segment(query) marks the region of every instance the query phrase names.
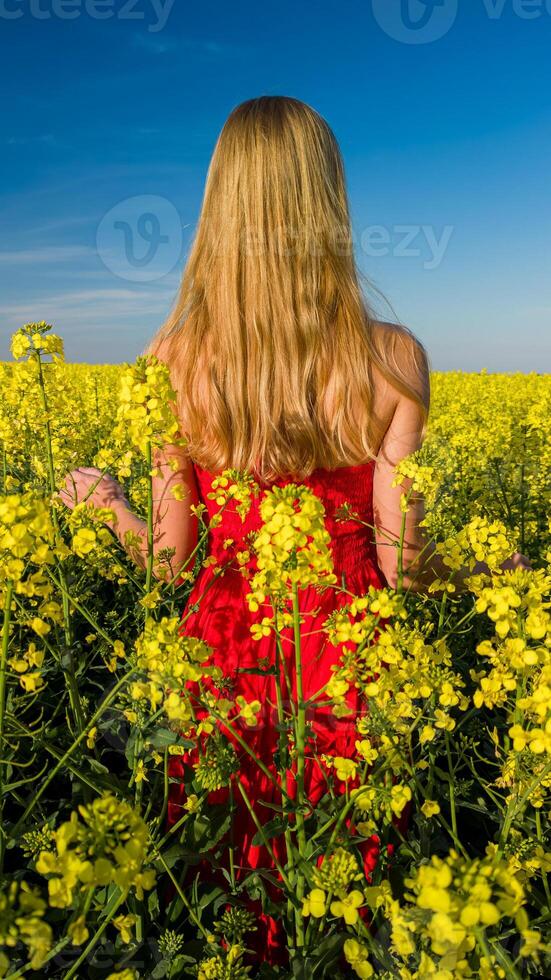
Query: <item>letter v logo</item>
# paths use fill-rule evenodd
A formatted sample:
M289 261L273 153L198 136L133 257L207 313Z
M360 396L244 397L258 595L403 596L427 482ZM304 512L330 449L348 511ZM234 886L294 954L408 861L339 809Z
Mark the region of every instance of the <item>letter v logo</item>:
M372 0L373 15L382 30L393 39L406 44L426 44L438 40L447 34L455 22L458 11L458 0Z

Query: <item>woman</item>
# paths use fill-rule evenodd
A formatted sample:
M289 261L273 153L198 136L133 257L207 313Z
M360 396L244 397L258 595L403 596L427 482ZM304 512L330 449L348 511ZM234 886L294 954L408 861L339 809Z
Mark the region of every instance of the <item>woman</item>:
M154 479L155 515L155 551L174 549L173 565L181 567L196 546L197 524L192 507L202 501L212 516L219 508L209 496L214 476L229 467L252 475L262 488L294 482L311 487L323 502L337 581L355 594L397 583L402 488L392 486L395 464L421 446L429 407L429 370L424 348L406 328L374 321L367 309L354 260L343 162L331 128L312 108L294 99L271 96L246 101L232 112L222 130L210 164L200 218L175 309L149 349L169 366L185 448L171 446L158 455L159 473ZM245 550L247 534L258 527L258 509L252 508L244 523L230 506L209 538L209 554L229 565L221 577L210 564L200 570L185 612L185 631L205 640L214 650L213 660L232 681L232 695L274 704L274 677L253 672L260 659L274 663L275 645L273 634L254 640L250 629L267 611L250 612L245 599L249 586L236 556ZM333 609L347 600L343 592L305 588L301 593L301 613L309 619L303 647L305 699L323 687L340 652L324 642L321 627ZM87 467L68 475L65 498L70 507L97 483L90 499L95 505L112 507L117 517L113 527L122 542L130 529L140 537L144 549L135 558L144 564L147 549L145 524L132 512L117 482ZM422 534L423 502L418 496L407 514L403 552L404 586L423 591L441 574L449 575ZM242 806L234 823L234 861L242 874L266 862L266 853L251 843L256 827ZM337 733L320 714L314 724L319 751L348 756L354 752L354 725ZM253 802L270 801L271 782L241 753L241 780ZM277 734L270 716L246 737L269 768ZM184 800L181 762L173 761L170 820L180 819ZM310 801L315 803L325 788L320 766L310 758L305 780ZM268 958L275 956L275 923L266 918ZM339 519L339 509L348 501L363 523ZM178 483L187 489L183 499L174 499L169 490ZM459 590L469 572L465 568L454 575ZM527 562L516 553L507 564L510 568ZM191 607L207 591L197 611Z

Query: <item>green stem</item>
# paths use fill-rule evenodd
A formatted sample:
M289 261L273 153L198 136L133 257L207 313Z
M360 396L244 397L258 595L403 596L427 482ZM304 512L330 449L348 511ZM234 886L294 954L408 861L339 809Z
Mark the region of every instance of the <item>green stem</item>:
M154 552L153 527L153 503L152 480L152 450L150 441L148 441L146 448L146 457L148 488L147 511L147 553L146 576L145 589L148 594L151 590L151 586L153 570Z
M70 969L64 976L63 980L69 980L76 975L77 971L81 965L87 958L89 954L96 945L114 916L119 907L123 904L127 896L127 891L119 892L114 893L107 905L105 911L105 917L101 924L87 944L82 953Z
M289 794L283 788L278 781L276 776L271 772L260 758L255 753L228 719L216 713L212 708L210 712L213 718L220 722L221 727L225 727L228 731L253 760L266 777L278 788L287 799L289 799Z
M63 667L63 672L67 682L70 703L77 731L81 732L84 725L84 718L73 661L72 640L72 634L68 596L69 592L62 563L58 561L59 574L64 586L62 593L62 599L66 663ZM37 353L36 358L38 381L46 434L45 443L49 487L52 498L57 491L53 453L49 406L44 377L41 355ZM56 544L62 544L62 537L55 505L51 505L52 520L55 533Z
M402 515L400 531L400 535L398 543L398 559L397 578L396 591L399 595L403 593L404 568L403 565L403 555L405 535L406 521L406 512L404 511ZM406 503L408 502L411 494L411 489L406 497Z
M252 818L254 823L262 838L264 845L268 851L273 862L287 888L291 890L291 884L287 875L281 864L277 858L269 840L259 819L255 812L249 797L245 789L240 780L238 779L237 784L248 811Z
M279 729L280 781L282 787L287 778L288 766L288 741L285 729L286 720L284 711L281 678L281 671L285 661L277 619L277 610L272 602L272 607L276 629L275 634L276 643L275 658L276 673L275 678L276 699ZM286 826L284 834L286 849L287 861L292 877L295 872L294 849L290 826ZM287 914L290 921L293 914L293 906L289 896L287 902ZM283 793L281 793L281 802L283 805Z
M536 832L538 840L545 851L545 848L542 831L540 810L536 808L535 812ZM547 901L548 907L551 908L551 891L548 879L548 874L544 871L542 871L542 877L544 889Z
M551 770L551 762L549 762L539 774L533 779L520 798L513 805L509 804L506 813L505 818L500 837L496 854L496 860L501 856L513 823L517 815L522 809L532 794Z
M92 615L68 592L67 587L63 578L58 579L49 569L47 574L59 589L63 597L66 597L69 604L87 620L93 628L95 632L105 640L111 648L113 642L111 637L105 632Z
M449 796L451 817L451 821L454 838L458 839L457 815L456 813L455 796L454 773L450 745L449 734L446 730L445 735L446 752L448 764L449 778Z
M304 816L305 794L305 754L306 732L306 711L304 701L302 669L302 659L300 611L298 597L298 585L294 583L292 593L296 689L297 701L295 723L296 777L296 800L295 823L297 836L299 857L305 860L307 847ZM297 941L297 947L304 947L304 937L301 907L296 910L295 918ZM296 895L300 905L304 896L305 879L303 873L299 871L296 878Z
M62 753L51 745L40 735L33 732L25 726L15 717L11 716L13 724L15 724L22 733L36 741L44 750L58 760L62 757ZM89 776L85 774L76 766L66 760L65 764L69 770L88 786L98 794L102 792L104 788L93 782Z
M6 705L6 680L7 660L9 648L9 638L11 606L13 591L13 581L7 580L5 588L4 609L0 666L0 760L4 757L4 732ZM3 811L3 762L0 761L0 875L3 867L4 848Z
M202 934L204 939L210 943L210 936L198 917L195 914L185 894L173 874L171 870L166 863L162 855L155 845L152 850L154 857L160 861L165 871L168 875L191 919Z
M301 640L300 625L300 613L298 601L298 588L295 583L293 590L294 643L295 661L297 709L296 716L296 798L297 805L296 820L297 835L302 856L305 857L306 839L303 809L305 801L305 791L304 787L305 765L306 719L306 712L303 697Z
M121 688L134 672L134 668L122 677L105 697L98 708L85 727L50 772L48 776L33 796L30 802L12 830L12 836L16 836L20 827L34 809L48 786L88 734L106 709L113 701Z

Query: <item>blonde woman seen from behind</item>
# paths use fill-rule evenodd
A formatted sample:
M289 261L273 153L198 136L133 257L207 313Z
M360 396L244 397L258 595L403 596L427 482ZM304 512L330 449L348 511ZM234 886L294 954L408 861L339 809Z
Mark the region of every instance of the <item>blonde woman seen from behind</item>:
M214 477L227 467L251 474L262 489L296 483L310 487L323 503L337 582L355 595L398 583L397 547L402 525L401 487L392 487L395 465L422 445L429 406L429 365L424 348L407 328L375 321L366 304L354 258L343 161L331 128L312 107L292 98L266 96L244 102L231 113L220 133L209 168L199 221L174 310L148 349L169 366L184 447L168 446L157 454L154 482L154 550L173 549L172 567L181 567L197 544L197 521L192 508L201 501L212 517L219 509L209 495ZM245 598L250 585L236 556L246 550L247 534L258 529L258 508L252 508L244 523L230 506L209 536L209 554L227 567L220 577L213 563L201 568L186 605L185 631L206 641L232 687L232 695L275 704L274 674L254 671L259 660L274 665L277 650L273 633L256 641L250 632L268 610L250 611ZM328 645L322 628L329 615L350 598L344 591L300 589L300 612L307 624L302 648L305 700L324 688L340 650ZM143 565L147 554L147 528L131 509L118 483L92 467L69 473L64 498L69 507L92 490L91 502L115 510L113 529L123 543L131 530L143 544L132 556ZM418 496L407 514L403 555L404 585L422 592L445 571L422 533L423 501ZM236 792L237 812L234 822L234 864L239 879L257 867L274 871L273 855L251 841L258 830ZM354 756L354 712L359 710L357 691L349 694L352 721L335 730L322 711L313 718L317 759L325 752L347 758ZM273 784L238 745L241 784L254 804L275 802ZM286 962L278 921L259 911L258 946L267 962ZM246 736L250 747L274 774L273 752L278 736L270 713ZM184 766L194 759L172 759L169 816L170 826L185 812ZM326 789L321 764L308 757L304 785L313 807ZM374 867L377 847L367 841L364 856L366 872ZM291 641L282 647L292 685L294 666ZM345 502L363 523L338 519ZM506 566L527 565L523 555L513 555ZM170 494L177 483L186 488L182 500ZM454 575L460 590L468 569ZM168 568L160 562L156 574L168 578ZM280 859L281 837L272 842Z

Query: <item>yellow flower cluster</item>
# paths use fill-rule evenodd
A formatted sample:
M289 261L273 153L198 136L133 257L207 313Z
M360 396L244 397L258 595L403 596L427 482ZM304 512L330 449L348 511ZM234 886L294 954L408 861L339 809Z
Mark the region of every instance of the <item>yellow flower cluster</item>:
M48 906L37 889L30 886L25 882L12 881L5 891L0 891L0 946L12 950L21 942L27 949L29 957L28 968L32 970L40 970L53 944L53 933L49 924L43 919ZM0 976L6 976L10 964L10 958L0 951Z
M485 517L475 517L457 533L448 537L444 541L436 542L436 550L442 557L443 562L452 570L456 570L465 565L472 569L476 562L486 562L490 569L495 570L515 551L515 545L504 524L500 521L489 521Z
M77 812L73 811L69 820L62 824L55 833L56 851L42 851L38 858L36 868L39 873L48 877L49 902L53 908L67 908L72 904L75 893L90 886L117 885L124 893L133 890L138 898L142 898L144 891L152 888L155 881L154 870L144 868L147 858L148 827L140 815L127 802L118 800L109 792L87 805L80 805Z
M152 448L184 444L174 410L175 394L171 385L168 367L156 357L140 357L133 365L125 365L121 374L115 425L107 444L96 454L95 461L97 466L115 471L120 479L131 475L132 460L136 450L145 457Z
M135 364L127 367L122 374L118 415L119 422L127 426L131 442L144 453L148 442L160 446L173 443L179 439L177 419L171 407L174 401L175 395L170 383L169 368L154 357L139 358Z
M251 498L259 493L259 487L251 476L231 468L223 471L220 475L215 477L212 482L212 491L207 494L208 498L214 500L219 507L226 507L230 501L236 502L236 511L243 520L249 512L252 502Z
M380 619L394 618L407 619L407 614L402 597L389 589L380 589L370 586L367 595L355 597L353 601L335 611L327 620L324 627L330 641L335 646L342 643L351 643L360 648L373 639L376 628L380 628Z
M526 694L517 700L517 711L524 712L523 724L515 723L509 730L509 736L512 740L514 751L521 752L527 747L533 753L537 755L546 754L551 755L551 657L543 668L533 673L530 677ZM533 727L527 728L527 724Z
M34 692L39 690L43 684L43 680L41 670L44 659L44 650L36 648L35 643L30 643L26 650L17 656L8 659L9 666L19 675L20 685L27 692Z
M185 685L187 681L198 681L201 677L213 673L216 669L203 666L212 651L202 640L181 633L181 624L178 618L163 617L159 622L152 619L147 619L143 632L136 642L136 666L146 674L146 680L136 680L131 686L131 696L136 702L149 703L151 710L155 711L162 706L169 719L188 727L194 717L188 700L185 696Z
M429 494L434 488L436 484L435 471L434 467L427 465L422 465L419 461L419 452L401 461L395 468L395 477L392 484L393 487L399 486L406 480L410 480L412 489L417 492L425 495Z
M46 573L47 567L53 564L56 556L63 558L68 552L64 545L55 541L55 533L48 505L43 498L32 492L0 496L0 593L10 589L18 596L25 596L30 599L32 607L23 622L39 637L45 637L51 630L51 623L60 623L63 619L62 605L54 598L54 586ZM40 668L42 664L42 653L31 643L23 652L11 658L10 664L20 676L21 686L28 691L36 691L41 685Z
M491 847L484 858L469 860L452 850L445 859L434 855L428 863L421 865L413 876L406 879L406 904L402 905L387 894L384 898L386 914L391 922L393 950L411 967L413 957L418 957L418 972L406 974L418 978L432 976L455 978L471 977L477 963L481 937L486 944L485 933L498 925L502 919L511 920L522 934L527 931L527 918L523 908L525 897L524 889L511 864L497 856ZM492 956L486 976L492 976L491 969L498 962Z
M3 442L8 475L5 485L5 492L31 489L50 492L47 446L50 442L56 480L61 481L67 472L91 460L99 443L110 438L114 426L117 397L116 390L120 368L116 366L67 365L59 359L42 363L38 356L18 363L0 364L0 383L3 391L0 405L0 437Z
M324 522L324 508L320 499L308 488L289 484L283 487L275 486L264 494L260 507L262 526L255 536L254 547L258 569L251 581L251 590L247 597L249 608L255 612L268 598L286 600L295 588L328 586L336 582L330 548L330 537Z
M203 960L198 964L197 980L247 980L250 974L251 967L243 964L244 947L239 944L234 944L229 946L224 955L216 955Z
M73 536L71 544L73 553L79 557L93 563L94 567L101 576L110 581L116 581L120 586L127 581L127 573L117 556L117 551L114 547L114 538L104 524L113 518L113 511L108 508L96 508L87 501L76 505L66 516L67 526Z
M239 767L235 750L232 745L215 736L210 739L205 753L201 755L195 767L197 781L200 787L210 792L228 785L233 774L237 772Z
M0 497L0 554L2 558L0 566L0 580L10 580L14 582L21 582L27 568L27 561L37 566L52 564L54 560L54 531L47 502L35 494L31 492L22 495L16 494Z
M524 799L536 810L541 810L551 801L551 773L548 760L544 755L532 753L529 748L525 751L516 751L512 749L507 752L501 750L497 753L503 757L500 774L495 781L495 787L508 789L510 792L505 802L509 805L515 805L519 799ZM529 740L521 739L520 744L524 746L529 745Z
M44 321L37 323L29 323L12 335L11 350L14 359L18 360L26 356L50 355L55 358L62 359L64 352L62 338L50 332L52 327Z
M340 847L327 857L312 871L312 879L316 887L338 894L345 892L354 881L362 880L363 874L359 870L357 861L353 854Z
M467 710L469 703L462 689L465 683L459 674L453 671L451 652L443 639L431 643L423 631L402 621L401 605L397 603L396 608L397 624L389 624L379 633L376 643L350 651L344 651L327 687L327 693L334 701L333 711L338 717L348 712L344 700L347 689L353 685L359 688L368 705L368 711L357 720L358 733L369 738L373 749L384 744L386 753L394 752L393 766L400 769L400 739L418 730L420 743L432 742L441 731L452 731L456 725L452 713L455 709ZM359 755L366 759L361 742ZM383 606L385 616L390 612Z
M499 584L489 586L473 582L471 591L478 596L475 607L478 613L485 612L495 625L495 630L499 638L521 635L536 641L543 640L551 631L551 616L548 611L551 607L551 603L547 598L551 590L551 576L543 570L531 571L516 569L503 572Z
M390 786L379 786L372 780L367 784L359 787L350 793L358 816L357 829L362 835L369 836L378 831L382 824L390 824L394 817L400 817L404 809L412 798L412 792L408 784L396 783Z

